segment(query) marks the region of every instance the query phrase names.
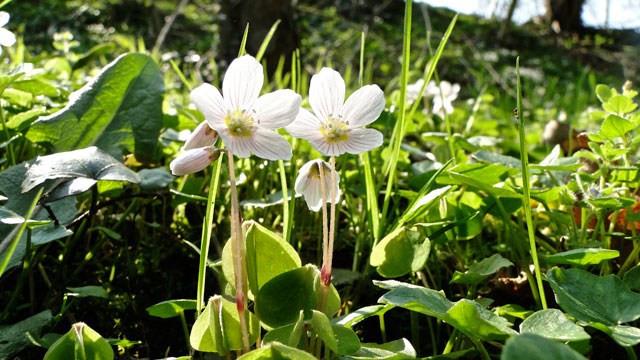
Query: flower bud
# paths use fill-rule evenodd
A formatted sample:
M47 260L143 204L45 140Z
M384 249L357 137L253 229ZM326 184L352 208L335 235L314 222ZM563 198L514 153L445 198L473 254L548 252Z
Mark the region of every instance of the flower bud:
M189 150L204 147L213 146L218 137L218 133L210 127L207 121L203 121L194 130L186 141L182 149L183 150Z
M188 150L177 157L170 163L170 168L173 175L180 176L197 172L205 168L214 161L220 157L221 150L212 146L207 146Z
M322 166L325 183L324 190L327 202L331 202L331 168L329 164L319 159L315 159L308 162L300 168L294 187L296 192L303 195L309 209L318 213L322 206L322 182L320 178L320 166ZM341 192L339 188L340 176L336 172L336 188L334 201L337 203L339 201Z

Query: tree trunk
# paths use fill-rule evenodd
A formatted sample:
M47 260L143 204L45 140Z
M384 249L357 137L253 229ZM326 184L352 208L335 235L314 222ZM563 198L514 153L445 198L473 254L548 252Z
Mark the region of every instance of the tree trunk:
M546 20L556 32L580 32L583 28L582 20L581 18L582 10L585 0L545 0L546 16L545 14Z

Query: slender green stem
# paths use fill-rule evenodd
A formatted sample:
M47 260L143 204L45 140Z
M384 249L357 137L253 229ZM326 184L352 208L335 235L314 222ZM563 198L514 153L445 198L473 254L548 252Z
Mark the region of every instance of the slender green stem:
M386 330L384 317L384 313L382 313L378 315L379 319L379 324L381 335L382 342L385 343L387 342Z
M635 242L634 240L634 246L631 252L628 256L623 264L617 274L618 277L622 278L625 272L632 266L636 264L636 260L640 251L640 241L636 240Z
M285 242L289 243L291 223L291 220L289 204L289 199L287 181L285 169L283 160L279 160L278 163L281 183L283 204L283 238Z
M412 311L410 313L410 324L411 330L412 344L417 351L419 351L420 347L420 339L418 317L419 313Z
M449 354L452 350L455 343L455 340L458 334L458 330L454 328L448 340L442 353L442 355L444 355Z
M491 360L491 358L481 341L470 338L476 348L481 354L482 359L487 360Z
M629 360L637 360L637 356L634 349L630 346L626 346L625 349L627 353Z
M180 311L179 314L182 326L185 339L187 346L188 349L191 348L190 343L190 336L188 326L186 321L185 316L183 311Z
M524 114L522 110L522 101L521 84L519 72L519 56L516 60L517 92L517 110L519 127L520 148L522 168L523 190L523 205L527 223L531 226L527 226L532 258L535 269L535 275L540 295L541 304L543 309L547 309L547 304L544 289L542 282L542 276L538 260L534 231L531 212L530 197L530 191L528 161L528 155L526 149L526 143L524 125Z
M6 139L7 143L7 149L11 163L12 166L16 164L15 154L14 153L12 144L10 142L10 136L4 117L4 110L2 106L2 101L0 97L0 118L0 119ZM2 92L0 92L0 96L2 95Z
M215 200L219 183L221 170L222 156L215 162L214 170L211 176L206 209L201 238L201 242L198 277L197 288L197 314L200 314L203 308L203 301L205 289L206 267L206 261L208 257L212 228L213 214L215 206Z

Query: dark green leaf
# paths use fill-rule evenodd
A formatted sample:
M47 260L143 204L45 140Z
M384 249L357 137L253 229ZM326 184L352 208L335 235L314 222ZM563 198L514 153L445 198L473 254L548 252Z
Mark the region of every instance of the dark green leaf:
M494 254L492 256L470 266L469 270L464 273L457 272L456 270L450 282L450 283L454 283L477 284L481 282L486 278L496 272L500 269L506 267L513 266L512 262L504 258L499 254Z
M157 168L153 169L144 169L139 171L138 174L141 180L139 185L146 190L157 190L165 188L174 181L175 178L164 168Z
M91 48L88 52L84 54L73 64L72 69L74 71L82 68L86 66L92 62L95 58L103 54L105 54L113 50L116 46L112 43L105 43L103 44L98 44Z
M70 293L66 293L67 296L80 297L93 297L108 298L108 294L106 290L99 286L85 286L81 287L69 287L66 289L70 291Z
M535 334L523 334L515 336L508 340L501 356L501 360L586 360L586 358L568 346L543 337Z
M597 329L605 333L611 337L616 343L622 346L628 347L637 345L640 341L640 329L635 327L623 325L618 325L608 326L604 324L595 322L588 325L591 327Z
M151 306L146 309L149 315L161 318L169 318L173 317L178 316L186 310L196 310L196 300L186 299L178 299L176 300L167 300Z
M50 310L46 310L17 323L10 325L0 325L0 359L12 359L15 354L32 344L26 333L28 332L32 334L38 335L42 330L52 319L52 315Z
M38 120L31 127L26 137L31 141L51 143L56 152L75 150L95 145L117 158L122 155L121 146L130 150L135 148L136 159L150 159L155 155L162 122L162 96L164 89L162 73L152 58L143 54L132 53L121 56L105 67L97 77L71 96L72 100L66 107L52 115Z
M553 340L564 341L577 341L590 339L590 337L583 328L570 321L563 312L557 309L549 309L539 311L526 318L520 326L521 333L533 333Z
M638 291L640 290L640 265L637 265L631 269L624 274L623 281L630 289Z

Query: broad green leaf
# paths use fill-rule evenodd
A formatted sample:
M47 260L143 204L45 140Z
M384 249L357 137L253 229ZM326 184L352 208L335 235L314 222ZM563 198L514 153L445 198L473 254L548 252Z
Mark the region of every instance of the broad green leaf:
M50 143L56 152L61 152L96 146L118 159L122 154L121 146L134 151L137 159L150 160L156 153L156 149L162 123L162 99L164 84L162 73L152 58L144 54L130 53L119 57L104 68L94 79L72 95L69 104L59 111L47 117L41 118L33 123L26 137L33 142L41 142Z
M6 124L9 129L14 129L20 131L24 130L39 116L48 112L43 109L32 109L17 114L13 116L9 119Z
M89 147L89 148L78 150L37 157L34 163L27 169L22 185L22 192L28 192L45 181L51 179L57 179L74 180L79 178L83 179L87 179L94 183L100 180L129 181L135 183L141 182L138 175L108 154L96 147ZM72 191L71 195L75 195Z
M599 134L600 135L611 140L619 137L624 138L627 133L635 128L634 123L621 117L616 115L611 114L606 117L601 126L601 130ZM621 96L626 100L630 101L627 97Z
M434 290L416 286L410 287L399 286L395 288L381 297L377 302L401 307L427 315L439 318L444 318L447 311L453 307L454 303L450 301L441 293Z
M438 182L444 184L455 184L466 185L481 190L490 195L495 197L516 198L520 199L521 195L509 189L504 188L497 185L505 181L510 176L519 173L517 169L510 168L497 164L461 164L450 170L438 178Z
M302 336L306 333L305 327L304 314L301 310L297 323L286 325L282 327L276 328L268 332L264 337L262 341L262 345L275 341L290 346L302 349L305 343L306 335Z
M630 326L622 325L608 326L604 324L600 323L590 323L589 326L593 328L597 329L605 333L611 337L616 343L622 346L627 347L634 346L640 343L640 328Z
M372 305L363 307L348 314L337 318L335 323L339 325L348 327L352 327L362 321L370 317L383 314L389 310L394 307L387 305Z
M350 355L356 353L360 349L361 345L360 341L356 333L352 329L338 325L332 325L332 329L336 340L338 349L336 353L340 355Z
M139 171L138 174L141 180L139 185L144 189L152 191L166 188L170 184L176 179L164 168L156 168L154 169L144 169Z
M496 272L500 269L506 267L513 266L512 262L504 258L499 254L494 254L492 256L470 266L468 270L464 273L460 273L459 271L455 271L449 283L477 284Z
M452 308L447 311L446 315L442 320L456 328L463 333L472 338L483 340L501 340L518 333L514 330L510 328L512 324L505 319L489 311L476 302L465 299L456 302Z
M302 350L290 347L277 342L271 342L269 344L238 357L238 360L316 360L316 358L310 354Z
M301 266L301 260L294 248L279 236L254 221L245 221L242 226L245 231L247 273L249 286L252 296L258 293L260 288L271 279L285 272L297 269ZM223 250L222 256L223 272L228 282L234 284L235 274L233 266L233 257L231 241L227 241Z
M598 322L609 326L613 326L640 318L640 294L632 292L616 275L609 275L605 277L600 277L579 269L570 269L552 268L547 273L547 278L556 296L556 300L561 308L581 322L586 323Z
M209 301L205 309L198 317L191 330L190 339L191 346L196 350L208 352L216 352L223 356L228 350L241 350L243 347L242 338L238 313L235 302L230 301L220 296L214 296ZM245 311L245 316L248 322L249 338L250 343L254 344L257 340L260 330L260 324L255 315L249 311Z
M430 208L435 205L437 205L439 200L452 190L452 186L446 186L431 191L419 199L413 204L412 208L405 212L402 216L400 222L402 225L420 216L426 212Z
M0 359L13 359L14 355L32 344L26 334L28 332L35 335L39 335L44 327L52 320L52 315L50 310L46 310L21 321L11 325L0 325Z
M12 74L7 75L3 76L0 76L0 94L2 94L6 88L10 86L13 82L25 74L24 73L19 71Z
M307 265L300 268L286 272L274 277L261 287L256 302L256 312L260 317L261 321L270 327L279 327L293 323L298 319L300 311L304 312L305 319L309 319L312 315L312 310L316 309L322 295L321 286L320 272L314 265ZM324 313L331 317L340 309L340 300L337 292L331 284L327 297L327 302Z
M403 227L400 227L387 235L373 248L370 259L370 264L377 268L377 272L381 275L388 278L401 276L413 271L417 271L423 267L427 259L430 252L431 244L428 238L424 237L420 232Z
M105 43L103 44L99 44L94 46L86 53L80 56L80 58L73 64L72 69L74 71L84 67L89 64L97 57L103 54L105 54L113 50L116 46L112 43Z
M609 100L613 95L613 93L609 87L609 86L602 84L598 84L595 89L596 95L597 96L601 103L607 103Z
M501 360L586 360L586 358L568 346L543 337L535 334L521 334L513 337L507 341L501 356Z
M50 97L58 97L59 93L55 86L37 79L27 79L25 80L19 80L12 82L8 87L35 95L44 95Z
M526 318L520 326L520 333L533 333L553 340L564 341L577 341L590 339L590 337L582 327L569 320L563 312L557 309L545 309L537 312Z
M633 205L637 202L633 199L622 197L602 197L598 198L585 200L597 209L609 210L612 211L622 209Z
M416 353L410 342L407 339L403 338L382 344L370 343L362 343L360 349L354 354L347 356L343 356L338 359L370 360L396 360L415 359Z
M509 304L497 307L493 310L500 316L510 316L516 318L524 319L533 314L533 310L529 310L519 305L515 304Z
M626 96L622 95L615 95L610 98L607 102L603 104L603 109L609 112L617 114L625 114L630 112L634 110L637 106L631 99Z
M472 155L473 158L484 163L491 164L499 164L511 168L516 169L519 173L521 169L521 161L517 158L496 153L484 150L480 150L473 154Z
M630 289L638 291L640 290L640 265L636 265L636 266L627 271L624 275L623 280L623 281Z
M329 318L325 314L320 312L316 310L312 310L311 318L309 322L318 336L329 349L334 352L338 352L338 344L335 337Z
M619 251L615 250L598 248L580 248L550 255L542 255L542 258L549 263L554 264L577 265L583 266L599 264L604 261L619 257Z
M81 287L68 287L67 290L71 292L65 294L68 296L79 297L93 297L108 298L108 294L106 290L99 286L85 286Z
M114 359L114 354L112 349L108 342L99 334L84 323L80 322L73 325L70 331L57 340L49 349L44 356L44 360L67 360L71 359L82 360L110 360Z
M176 300L169 300L161 302L146 308L146 310L149 315L161 318L169 318L178 316L186 310L196 310L196 300L186 299L178 299Z

